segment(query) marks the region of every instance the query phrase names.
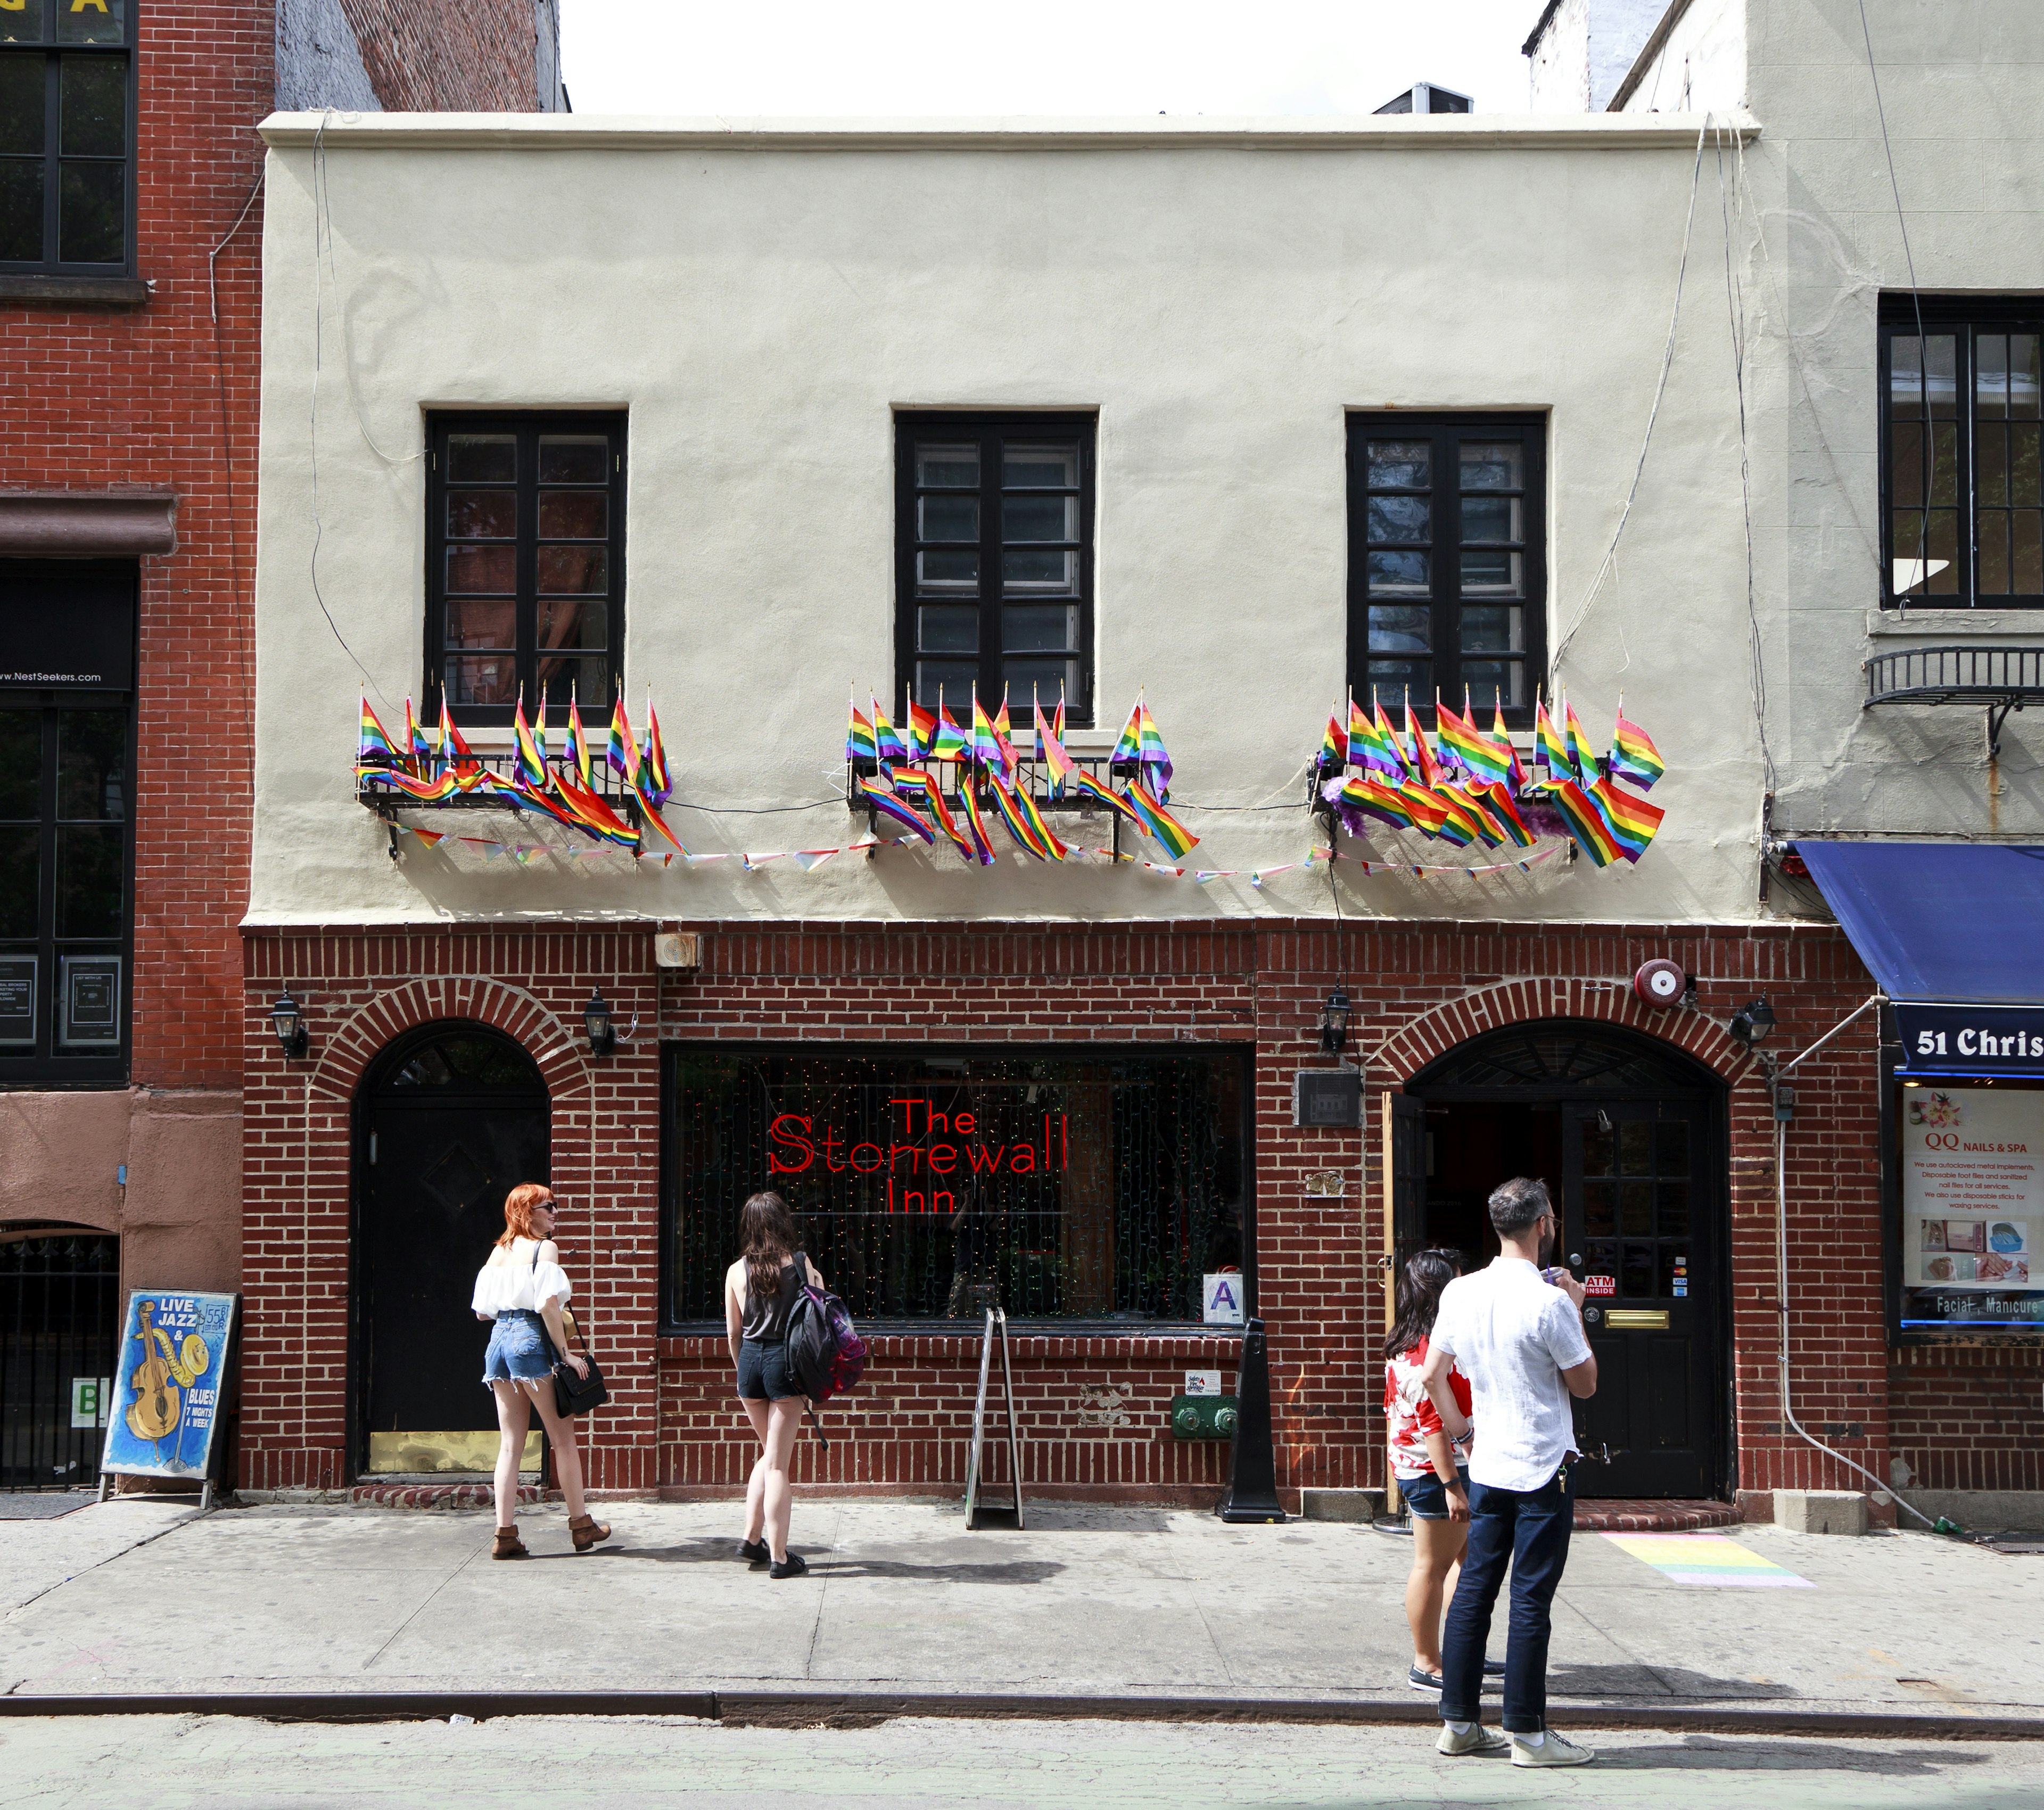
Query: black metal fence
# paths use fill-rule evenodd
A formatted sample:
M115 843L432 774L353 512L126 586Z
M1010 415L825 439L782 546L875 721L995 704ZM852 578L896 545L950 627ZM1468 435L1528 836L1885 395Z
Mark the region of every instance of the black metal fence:
M103 1418L114 1366L119 1331L118 1239L113 1235L67 1232L0 1241L0 1491L84 1487L94 1484L105 1435Z
M886 1320L955 1316L966 1312L972 1286L993 1284L1009 1314L1019 1319L1198 1321L1202 1273L1241 1262L1245 1162L1242 1063L1231 1052L1035 1059L734 1055L682 1049L670 1058L670 1314L675 1324L721 1321L723 1276L737 1253L737 1216L749 1194L771 1186L790 1201L808 1252L856 1316Z

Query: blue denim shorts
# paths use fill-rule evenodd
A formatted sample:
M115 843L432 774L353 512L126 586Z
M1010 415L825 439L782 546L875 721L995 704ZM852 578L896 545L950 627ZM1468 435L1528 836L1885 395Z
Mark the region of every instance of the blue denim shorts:
M1431 1470L1418 1478L1397 1479L1400 1494L1413 1519L1443 1521L1450 1518L1445 1486L1441 1478ZM1468 1467L1458 1466L1458 1478L1466 1497L1470 1485Z
M787 1370L785 1342L766 1343L749 1339L742 1340L737 1363L736 1391L741 1399L774 1401L800 1397L804 1393L793 1382Z
M529 1310L510 1310L499 1314L494 1320L487 1347L482 1382L486 1385L499 1381L538 1381L551 1375L554 1361L551 1341L541 1315Z

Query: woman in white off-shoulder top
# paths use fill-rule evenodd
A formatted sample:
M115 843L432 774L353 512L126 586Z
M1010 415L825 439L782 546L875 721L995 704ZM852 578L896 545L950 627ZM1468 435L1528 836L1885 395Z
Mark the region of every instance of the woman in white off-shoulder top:
M505 1230L477 1276L471 1308L479 1319L493 1321L482 1380L495 1396L501 1437L494 1481L497 1528L492 1558L505 1559L528 1556L514 1524L519 1471L532 1406L537 1407L555 1456L555 1471L568 1507L571 1537L578 1554L609 1537L611 1529L587 1513L573 1422L556 1412L552 1374L556 1351L583 1377L587 1374L586 1360L570 1351L561 1309L572 1292L551 1238L556 1210L550 1189L527 1182L511 1189L505 1205Z

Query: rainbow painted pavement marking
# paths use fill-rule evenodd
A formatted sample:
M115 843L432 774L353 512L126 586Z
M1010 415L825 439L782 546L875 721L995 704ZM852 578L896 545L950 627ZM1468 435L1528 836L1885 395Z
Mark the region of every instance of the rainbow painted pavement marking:
M1725 1535L1698 1531L1683 1535L1606 1533L1603 1537L1677 1583L1704 1585L1785 1588L1814 1588L1809 1581Z

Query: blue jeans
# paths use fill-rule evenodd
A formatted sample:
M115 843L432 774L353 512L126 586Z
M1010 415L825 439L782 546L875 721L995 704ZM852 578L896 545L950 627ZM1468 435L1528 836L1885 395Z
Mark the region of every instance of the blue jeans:
M1573 1520L1573 1485L1566 1464L1540 1490L1523 1493L1472 1483L1469 1490L1470 1521L1466 1549L1443 1631L1441 1715L1444 1721L1477 1721L1482 1669L1493 1607L1508 1564L1511 1574L1511 1599L1501 1723L1507 1731L1530 1734L1544 1729L1546 1662L1550 1631L1550 1606L1566 1566Z

